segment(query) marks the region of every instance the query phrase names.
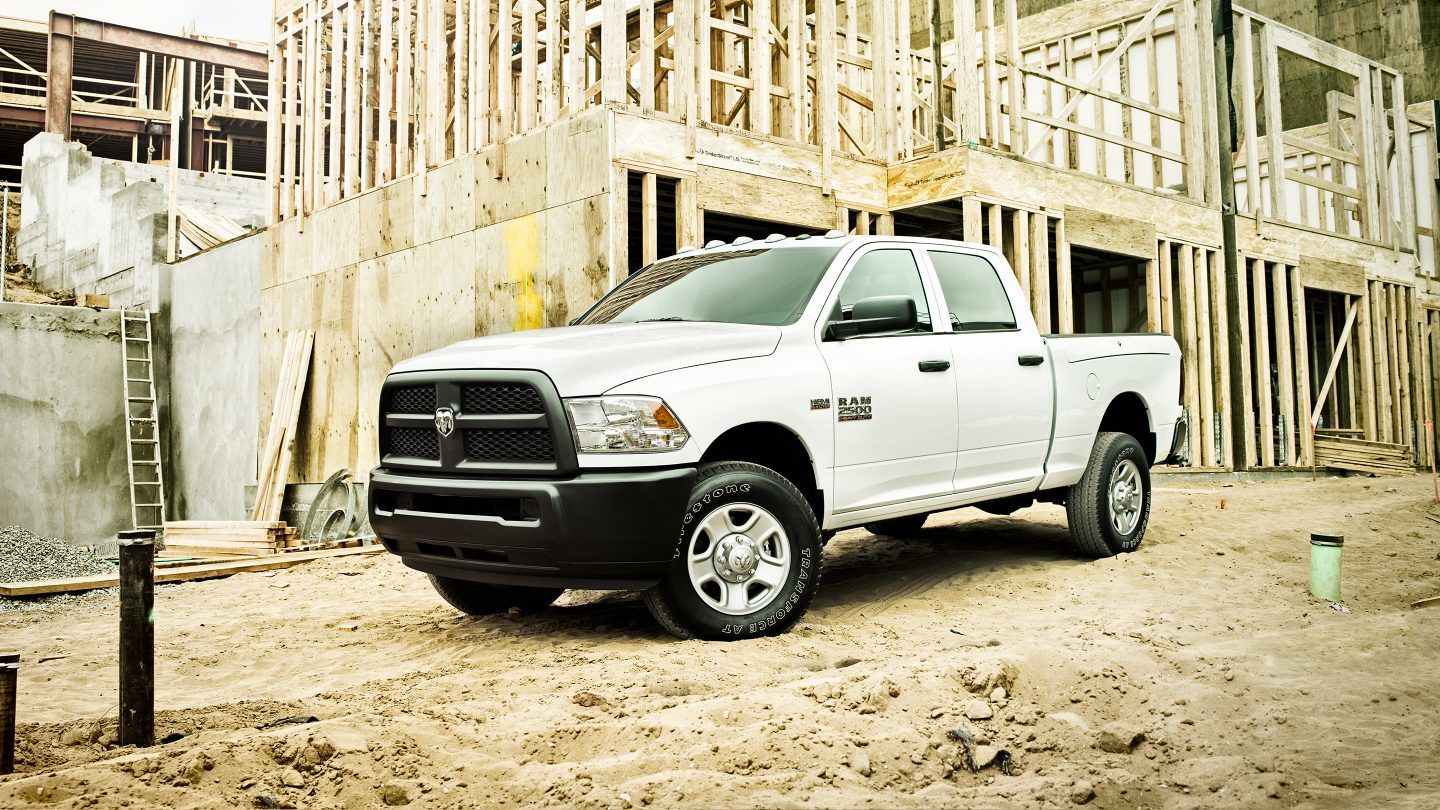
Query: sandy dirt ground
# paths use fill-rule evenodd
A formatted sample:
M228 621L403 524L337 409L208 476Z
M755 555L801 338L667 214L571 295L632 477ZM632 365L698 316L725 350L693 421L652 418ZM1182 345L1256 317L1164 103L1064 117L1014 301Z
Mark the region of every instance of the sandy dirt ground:
M1440 807L1440 608L1410 609L1415 599L1440 595L1440 530L1426 477L1191 485L1160 483L1148 538L1138 553L1090 563L1071 556L1059 508L1038 506L1006 519L966 510L936 517L917 540L878 539L858 530L840 534L826 550L823 586L794 633L733 644L675 640L661 633L634 594L571 593L536 615L472 619L453 614L431 591L425 578L381 554L160 589L157 596L158 736L176 741L143 751L114 747L116 611L113 594L0 613L0 646L22 650L18 774L0 779L0 806L292 806L863 807L1152 807ZM1310 530L1345 533L1345 613L1306 594Z

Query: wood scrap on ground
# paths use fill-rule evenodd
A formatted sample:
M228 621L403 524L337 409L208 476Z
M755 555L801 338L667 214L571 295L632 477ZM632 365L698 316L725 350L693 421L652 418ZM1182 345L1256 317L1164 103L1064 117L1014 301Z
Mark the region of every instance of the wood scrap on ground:
M288 333L264 452L261 458L256 500L250 519L257 521L275 521L279 519L289 475L291 458L296 436L314 340L314 332L307 330L298 330Z
M156 569L154 577L156 583L179 582L230 576L237 573L283 569L310 561L335 557L377 553L383 550L383 546L371 545L358 547L333 549L211 562ZM0 583L0 597L26 597L93 590L118 586L119 580L117 573L60 579L22 582Z

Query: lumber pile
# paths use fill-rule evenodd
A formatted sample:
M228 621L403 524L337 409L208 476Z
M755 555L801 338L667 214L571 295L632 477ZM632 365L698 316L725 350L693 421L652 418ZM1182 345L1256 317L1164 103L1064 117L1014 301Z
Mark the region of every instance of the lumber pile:
M261 457L255 504L251 516L252 521L270 522L279 520L285 488L288 483L291 461L314 340L314 332L306 330L288 332L264 451Z
M1415 469L1412 451L1410 445L1369 441L1348 436L1328 435L1317 431L1314 441L1315 463L1319 466L1378 475L1412 475Z
M244 235L247 231L236 222L222 215L186 206L178 206L178 220L179 232L200 250L203 251Z
M256 556L280 553L293 546L299 546L298 531L282 521L169 521L164 524L164 540L167 553L207 557Z

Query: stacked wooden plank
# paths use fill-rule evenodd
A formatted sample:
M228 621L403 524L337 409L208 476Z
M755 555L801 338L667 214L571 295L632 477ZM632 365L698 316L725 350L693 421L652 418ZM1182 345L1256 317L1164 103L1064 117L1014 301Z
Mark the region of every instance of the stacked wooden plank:
M382 546L373 545L356 548L345 548L288 554L269 557L226 560L165 567L155 571L155 583L176 582L224 577L239 573L283 569L309 561L337 557L378 553L384 550ZM113 573L63 579L13 582L0 582L0 597L27 597L57 593L78 592L115 586L119 584L118 575Z
M282 521L174 521L164 524L166 553L208 557L260 556L279 553L299 544L298 531Z
M1381 475L1412 475L1415 471L1412 449L1409 445L1369 441L1347 436L1329 435L1317 432L1314 441L1314 452L1317 466Z
M314 332L306 330L288 332L265 448L261 458L255 504L251 516L252 521L275 521L279 519L290 468L314 340Z

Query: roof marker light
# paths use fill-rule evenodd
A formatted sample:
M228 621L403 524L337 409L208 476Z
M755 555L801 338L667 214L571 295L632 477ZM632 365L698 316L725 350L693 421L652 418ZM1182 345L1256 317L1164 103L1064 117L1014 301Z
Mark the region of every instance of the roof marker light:
M844 237L848 235L846 232L839 230L829 230L823 236L828 239Z
M767 243L772 243L784 240L786 237L782 234L776 233L772 233L763 240Z
M704 246L704 248L708 249L722 246L726 243L722 240L718 239L714 239L707 242Z
M751 243L755 240L748 236L740 236L733 240L731 244L736 245L743 245Z

